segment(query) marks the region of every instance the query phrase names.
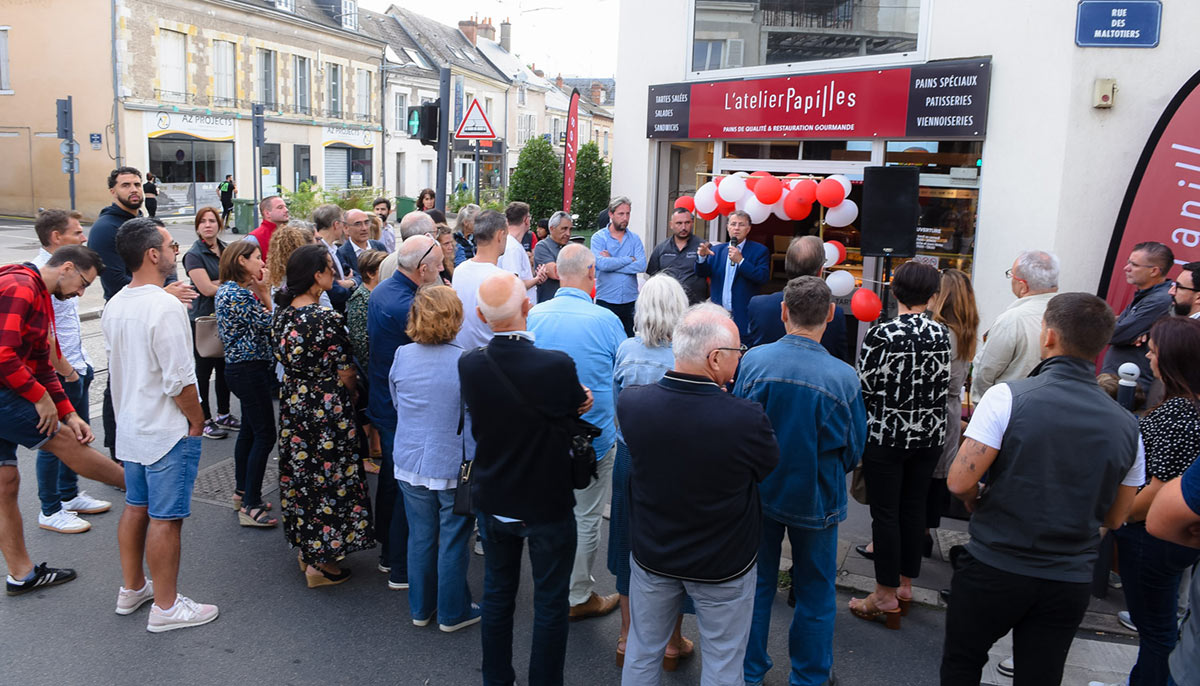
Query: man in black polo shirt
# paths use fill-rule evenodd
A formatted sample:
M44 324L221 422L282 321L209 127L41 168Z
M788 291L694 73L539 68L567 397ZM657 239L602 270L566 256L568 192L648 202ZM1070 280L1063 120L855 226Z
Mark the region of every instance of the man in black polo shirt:
M656 384L632 387L621 392L617 404L618 420L632 456L629 496L631 551L630 601L631 621L623 670L624 684L656 683L667 643L679 617L685 590L695 601L703 666L702 684L742 684L743 664L751 626L762 518L758 485L779 463L779 448L769 418L758 403L724 392L736 372L742 353L738 331L727 310L707 302L693 307L673 332L674 367ZM680 416L696 427L724 427L718 431L663 431L663 427L676 424Z
M1102 527L1115 528L1124 523L1145 473L1144 451L1135 417L1112 400L1096 383L1093 363L1112 335L1116 316L1103 300L1086 293L1064 293L1048 301L1040 339L1043 360L1026 379L994 385L982 397L948 475L948 488L974 512L970 525L971 541L955 567L940 676L942 686L978 685L991 644L1013 629L1015 684L1060 684L1067 652L1089 603L1090 587ZM979 483L987 472L987 486Z
M552 425L550 418L566 420L591 409L592 396L578 381L573 360L563 352L536 348L525 322L531 306L521 279L508 272L485 278L478 290L476 311L463 314L485 320L495 335L486 346L465 354L458 362L462 396L471 417L471 430L477 444L472 471L472 495L485 545L485 572L482 614L482 667L484 684L513 684L516 678L512 663L513 611L521 573L521 554L527 538L534 586L534 622L528 684L562 684L567 641L570 577L576 550L576 527L573 512L574 501L567 434Z
M672 236L663 241L654 248L647 260L646 275L651 276L661 271L676 279L683 287L690 304L696 304L708 298L708 283L706 278L696 274L695 271L701 239L693 233L693 217L691 212L683 208L675 208L672 214L671 223Z

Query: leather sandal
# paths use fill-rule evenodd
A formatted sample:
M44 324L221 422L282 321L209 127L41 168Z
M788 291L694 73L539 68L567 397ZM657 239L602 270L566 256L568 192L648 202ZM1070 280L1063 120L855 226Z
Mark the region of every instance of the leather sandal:
M259 507L248 510L244 507L238 510L239 525L247 527L269 528L275 526L279 523L276 519L269 516L265 507Z
M694 654L694 643L685 637L681 637L680 643L677 649L678 652L674 655L668 655L664 654L663 663L663 670L669 672L674 672L678 668L678 664L680 660L688 658ZM670 643L667 648L671 648Z
M861 619L869 621L876 621L880 616L884 617L887 628L891 630L899 630L901 625L901 611L899 607L891 610L883 610L878 608L869 597L858 600L859 606L849 605L849 609L854 616ZM852 599L852 602L858 599Z
M912 597L905 598L897 594L897 598L899 602L900 615L905 618L908 614L913 601Z
M623 667L626 652L625 649L626 639L618 639L617 644L615 661L617 667Z

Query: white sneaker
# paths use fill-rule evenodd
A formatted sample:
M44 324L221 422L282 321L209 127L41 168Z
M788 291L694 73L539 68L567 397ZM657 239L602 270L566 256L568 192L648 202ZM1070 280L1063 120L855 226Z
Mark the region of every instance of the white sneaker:
M73 534L86 532L91 528L91 524L82 519L73 511L64 508L49 516L39 513L38 522L40 528L60 533Z
M162 610L156 605L152 605L147 626L148 632L159 633L177 629L202 625L214 621L218 616L218 607L210 604L201 604L181 595L177 594L176 601L173 607L168 610Z
M1000 662L997 666L997 671L1002 675L1008 677L1013 677L1015 673L1014 659L1010 656Z
M1129 612L1124 610L1117 613L1117 618L1120 624L1132 631L1137 631L1137 627L1132 620Z
M145 603L152 600L154 595L153 588L153 583L151 579L146 578L144 587L140 590L130 590L123 587L120 588L115 612L120 615L127 615L131 614L140 608Z
M61 503L63 509L73 511L79 514L96 514L105 512L111 509L111 502L100 500L92 497L84 491L80 490L73 499Z

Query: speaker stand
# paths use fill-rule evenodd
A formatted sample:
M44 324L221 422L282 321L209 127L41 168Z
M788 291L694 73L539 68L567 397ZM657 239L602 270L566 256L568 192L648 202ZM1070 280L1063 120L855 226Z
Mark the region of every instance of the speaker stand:
M885 318L888 311L889 294L891 289L890 285L892 276L892 248L885 248L883 258L883 276L880 295L881 301L881 312Z

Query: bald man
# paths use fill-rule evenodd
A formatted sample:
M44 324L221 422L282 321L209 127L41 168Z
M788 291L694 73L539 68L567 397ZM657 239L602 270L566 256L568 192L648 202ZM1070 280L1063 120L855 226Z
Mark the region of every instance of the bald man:
M386 247L382 241L369 239L371 219L367 212L353 208L345 213L344 222L346 226L346 239L338 249L337 254L341 262L349 265L356 283L361 283L362 279L358 269L359 258L362 252L369 250L377 250L386 251Z
M486 322L493 335L484 347L467 352L458 362L462 397L471 415L471 430L476 442L472 496L484 537L485 578L482 605L483 683L515 683L512 661L513 610L521 574L521 560L525 539L530 540L529 553L534 582L534 618L528 684L562 683L568 630L568 597L576 540L568 442L565 432L552 430L552 424L578 416L591 407L591 397L578 381L573 360L563 352L536 348L525 324L531 306L523 284L514 274L502 272L484 278L476 291L474 311L463 314Z

